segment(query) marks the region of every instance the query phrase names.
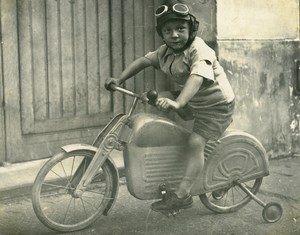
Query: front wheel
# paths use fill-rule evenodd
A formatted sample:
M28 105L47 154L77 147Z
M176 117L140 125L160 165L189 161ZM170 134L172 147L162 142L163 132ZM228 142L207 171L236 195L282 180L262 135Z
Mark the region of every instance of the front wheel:
M77 150L69 153L63 152L56 155L52 158L42 167L35 180L32 192L32 201L34 210L37 216L42 223L51 229L62 232L68 232L80 230L92 224L105 210L113 195L113 173L108 164L104 163L84 192L80 195L74 193L76 187L91 160L96 152L85 150Z
M208 193L200 195L200 199L205 206L209 209L215 212L220 213L227 213L236 211L246 205L252 198L241 190L238 185L233 185L230 187L218 190ZM262 181L262 177L254 180L243 183L244 186L250 190L253 194L257 193L261 185Z

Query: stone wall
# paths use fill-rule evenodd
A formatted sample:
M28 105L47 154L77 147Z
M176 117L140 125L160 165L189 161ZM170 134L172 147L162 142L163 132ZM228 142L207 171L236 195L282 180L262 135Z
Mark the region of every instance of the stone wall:
M293 153L300 153L300 142L299 129L300 111L299 98L293 94L293 83L296 77L294 60L300 59L299 48L299 0L272 0L268 1L252 0L230 0L228 1L217 1L217 38L220 62L224 67L236 94L236 101L237 107L232 128L242 129L255 135L265 146L271 157Z

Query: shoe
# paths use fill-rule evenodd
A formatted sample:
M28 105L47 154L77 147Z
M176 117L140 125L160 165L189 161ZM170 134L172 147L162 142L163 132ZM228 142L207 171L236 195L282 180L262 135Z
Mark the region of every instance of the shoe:
M178 210L182 209L186 209L192 206L193 200L192 196L190 195L185 196L187 197L182 198L178 198L178 196L173 192L168 192L164 199L153 203L151 204L151 208L152 210L157 212L166 211Z

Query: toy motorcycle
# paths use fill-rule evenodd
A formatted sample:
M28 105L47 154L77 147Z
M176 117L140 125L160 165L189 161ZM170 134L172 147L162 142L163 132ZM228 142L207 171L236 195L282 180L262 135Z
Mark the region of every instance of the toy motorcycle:
M169 119L146 113L133 114L138 102L143 96L111 84L111 89L133 97L133 102L127 114L116 115L104 128L95 139L92 145L80 144L74 144L61 147L62 151L58 153L48 160L38 173L33 186L32 197L34 211L41 222L48 227L56 231L65 232L80 230L90 225L102 215L106 215L113 206L117 197L119 185L119 174L117 168L110 155L111 151L115 149L123 152L126 181L129 192L135 197L142 200L150 200L163 198L167 191L175 189L182 179L185 168L185 160L184 156L190 132ZM277 203L263 203L256 195L261 185L263 177L269 174L269 168L265 150L259 141L251 135L242 131L228 131L217 141L209 141L205 148L205 155L204 178L198 179L190 193L194 196L199 196L203 204L212 211L219 213L226 213L235 211L243 207L252 199L259 203L263 208L263 218L268 222L275 222L279 220L282 214L282 207ZM151 90L148 94L149 103L155 103L158 94ZM179 211L167 211L166 215L175 215Z

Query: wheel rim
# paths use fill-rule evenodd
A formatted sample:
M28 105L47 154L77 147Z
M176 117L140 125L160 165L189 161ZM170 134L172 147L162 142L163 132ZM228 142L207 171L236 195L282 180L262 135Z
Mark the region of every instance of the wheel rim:
M86 190L82 193L75 192L76 184L79 182L80 176L76 181L74 177L76 171L81 165L81 176L87 167L88 161L95 155L91 152L84 151L80 152L76 151L76 155L66 154L58 160L52 163L52 165L38 176L40 183L35 187L36 195L34 198L34 208L38 217L44 224L52 229L60 231L72 231L79 230L86 227L96 220L99 215L103 212L112 196L112 175L109 167L105 164L101 167L98 173L93 179L90 185L87 186Z
M247 204L251 199L251 197L245 193L236 185L232 185L229 187L225 188L221 190L217 190L213 192L206 193L199 196L203 204L209 209L215 212L222 213L227 213L235 211L241 208ZM256 194L262 182L262 178L258 178L258 179L250 181L243 183L243 185L249 189L253 194Z

